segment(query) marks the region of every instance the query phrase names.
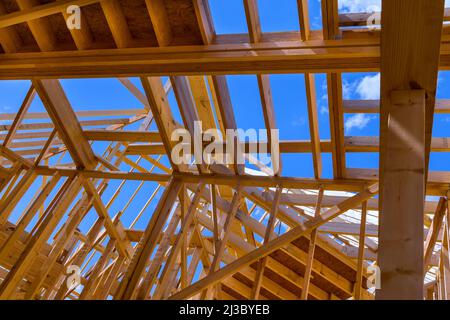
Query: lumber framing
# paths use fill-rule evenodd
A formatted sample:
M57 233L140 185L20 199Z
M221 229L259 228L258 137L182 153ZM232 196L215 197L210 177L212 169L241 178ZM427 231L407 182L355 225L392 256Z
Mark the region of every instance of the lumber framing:
M450 152L450 137L432 135L433 115L450 113L450 99L436 99L438 71L450 70L450 28L443 22L450 21L450 9L444 9L443 0L383 0L381 27L373 30L366 25L370 13L340 13L338 0L321 0L322 28L312 28L308 0L297 0L299 27L296 31L264 32L258 0L245 0L241 3L247 27L243 34L222 34L216 31L208 0L143 0L136 6L132 0L7 0L0 2L0 83L23 79L29 83L14 111L0 113L0 299L42 300L253 299L257 300L286 299L290 300L450 299L449 221L450 171L429 171L430 156ZM226 130L238 130L241 114L234 104L234 88L230 83L230 75L254 75L259 93L254 97L261 106L261 126L269 131L265 142L243 141L239 136L216 144L226 150L233 141L235 151L242 147L246 164L230 163L178 163L172 154L179 142L171 138L176 129L186 129L194 139L195 121L201 121L203 130L217 129L225 138ZM281 136L288 125L277 113L280 107L271 81L274 74L299 74L304 77L305 111L309 137L281 141L272 146L271 130L280 129ZM79 105L73 97L72 79L81 80L110 77L131 98L122 106ZM381 72L381 97L370 100L349 99L346 73ZM346 132L346 116L363 113L380 116L380 132L370 137ZM311 177L285 174L280 160L289 155L310 157ZM381 159L378 168L351 168L348 155L358 156L368 153ZM368 266L374 263L381 268L381 289L374 291L366 285ZM80 6L81 29L69 29L65 22L70 16L68 5ZM69 283L72 268L80 271L79 283ZM272 158L272 168L256 159L264 153ZM328 99L327 115L321 95ZM320 74L325 74L323 85L318 84ZM196 146L205 149L210 144L203 142Z

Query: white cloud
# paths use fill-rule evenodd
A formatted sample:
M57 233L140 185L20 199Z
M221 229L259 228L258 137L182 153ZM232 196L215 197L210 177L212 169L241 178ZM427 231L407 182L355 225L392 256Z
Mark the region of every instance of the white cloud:
M355 128L360 130L366 127L373 118L364 114L356 114L346 119L345 124L344 123L346 133L350 132L351 130Z
M381 0L339 0L338 5L338 9L342 12L377 12L381 11Z
M3 106L0 106L0 112L5 112L5 113L12 110L12 107L7 105Z
M338 9L342 12L372 12L377 11L377 12L381 11L381 0L338 0ZM445 0L445 7L448 8L450 7L450 0Z
M316 29L321 29L322 27L322 20L320 16L315 16L312 21L311 23L313 28Z
M298 118L291 121L291 125L294 127L301 127L305 125L306 123L306 122L305 118L301 117Z
M380 75L378 72L378 74L371 76L365 76L359 83L356 88L356 92L359 94L360 98L366 100L375 99L379 99L380 97Z
M348 81L344 80L343 79L342 86L343 98L346 99L350 99L351 97L352 92L355 90L355 86L358 84L355 82L353 82L349 83Z
M377 11L377 12L381 11L381 0L338 0L338 10L344 13L347 12L373 12ZM450 0L445 0L445 7L450 9Z

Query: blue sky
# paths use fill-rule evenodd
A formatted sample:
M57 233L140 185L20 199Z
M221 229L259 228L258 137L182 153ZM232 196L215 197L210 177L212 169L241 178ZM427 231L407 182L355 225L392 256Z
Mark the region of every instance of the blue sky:
M280 129L280 138L284 140L310 140L308 118L303 74L292 74L290 75L271 75L270 80L273 96L277 123ZM74 110L129 109L143 108L138 100L116 79L84 79L61 81ZM227 76L227 78L238 127L245 129L254 128L264 128L262 109L255 75ZM299 30L296 0L258 0L262 28L263 32L292 31ZM209 0L216 30L219 34L246 33L247 29L242 0ZM342 75L345 99L379 99L379 73L347 73ZM30 85L29 81L0 81L0 113L12 113L17 112ZM379 115L345 115L345 134L355 136L377 136L379 129ZM312 155L308 154L283 154L283 176L313 177ZM326 76L322 74L316 74L316 84L320 135L321 139L329 139L330 135L327 99ZM378 156L374 153L347 154L347 166L351 168L378 168ZM122 219L126 227L141 208L156 184L147 182L129 208L130 215L125 214ZM339 1L340 12L360 11L380 5L380 1L356 0L352 1ZM436 115L433 136L440 137L450 137L450 115ZM450 153L440 153L431 155L430 170L450 170ZM113 217L132 194L140 182L127 182L121 197L111 208L110 212ZM450 72L441 72L439 76L437 96L441 99L450 99ZM320 4L319 0L309 0L312 29L321 29ZM14 214L13 219L17 219L42 181L40 177L29 191L29 196L25 197ZM331 154L323 154L323 177L332 178ZM136 227L143 230L156 204L154 200ZM172 91L169 96L169 101L176 118L181 120ZM30 112L44 112L42 104L37 98L31 107ZM114 181L105 193L103 198L106 203L119 182ZM96 215L92 211L83 223L83 229L87 229ZM102 153L107 144L103 143L96 143L93 148L98 154ZM141 89L138 79L132 79L133 83ZM143 165L149 169L150 164L143 161ZM122 165L120 169L129 170L128 166ZM128 128L136 130L137 124Z

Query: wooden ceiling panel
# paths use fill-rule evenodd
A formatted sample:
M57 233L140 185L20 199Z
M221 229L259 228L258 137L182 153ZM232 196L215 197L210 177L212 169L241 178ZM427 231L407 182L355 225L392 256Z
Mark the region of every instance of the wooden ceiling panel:
M157 41L155 33L152 26L145 2L145 0L122 0L121 3L123 12L127 22L130 32L134 39L141 43L142 40L142 46L157 46Z
M95 46L101 48L115 48L115 45L113 37L100 4L97 3L82 7L81 10L86 20L92 34Z
M20 38L21 43L19 47L20 47L20 51L39 51L38 45L32 34L30 29L27 23L21 23L10 27L12 27L15 30ZM20 10L15 0L4 0L2 3L6 13L12 13Z
M203 43L196 16L192 0L174 0L165 2L168 18L174 38L172 45L199 45Z

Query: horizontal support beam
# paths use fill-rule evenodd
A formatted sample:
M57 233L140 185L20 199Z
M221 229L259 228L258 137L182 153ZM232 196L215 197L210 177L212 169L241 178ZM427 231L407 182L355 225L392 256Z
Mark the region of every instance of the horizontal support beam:
M280 141L279 145L279 149L281 153L307 153L312 152L312 146L310 141L306 140L295 140L291 141ZM126 155L139 155L146 154L148 155L165 154L165 150L164 150L162 145L158 144L140 144L136 145L131 145L127 148ZM256 150L261 153L270 153L270 148L266 142L254 143L256 142L243 142L242 145L246 154L255 153L253 150ZM331 140L322 140L321 143L321 151L327 153L331 152ZM226 151L226 146L227 145L223 144L223 150ZM204 144L209 146L209 143Z
M343 109L344 113L354 114L355 113L361 113L374 114L379 113L380 109L380 100L343 100ZM437 99L435 105L434 112L438 114L446 114L450 113L450 99Z
M129 49L111 49L63 52L30 53L8 54L1 55L0 74L0 79L28 79L34 76L51 78L104 77L185 75L222 74L285 73L347 71L376 71L379 67L379 46L377 42L366 41L342 40L325 41L313 40L304 42L296 41L253 44L246 43L238 44L151 48ZM446 61L444 54L442 61Z
M247 45L238 46L234 49L219 49L209 50L201 46L196 47L181 47L138 49L115 49L61 52L6 54L0 56L0 79L28 79L32 77L59 78L108 77L147 76L219 74L291 73L308 72L312 73L327 72L376 71L379 67L379 50L378 46L358 47L346 47L278 48L274 47L269 50L260 50ZM178 48L177 52L171 49ZM443 56L443 62L447 61Z
M98 126L121 125L131 124L131 120L128 118L113 119L92 120L80 121L80 125L83 127ZM55 126L50 122L40 122L39 123L35 123L19 124L18 130L38 130L51 129ZM0 131L8 131L11 127L11 125L0 125ZM21 139L21 134L19 133L14 136L15 139ZM45 133L47 138L50 135L51 131L42 133L43 136Z
M28 79L32 77L59 78L108 77L186 75L203 75L273 73L300 73L363 72L378 71L380 67L379 39L346 39L342 40L276 41L261 43L218 44L202 46L178 46L151 48L115 49L105 49L81 51L26 53L1 54L0 79ZM450 45L444 37L441 48L440 65L441 69L450 69Z
M345 13L339 14L339 26L343 27L362 26L367 26L368 24L368 20L374 15L374 12L358 12L356 13ZM444 21L450 21L450 8L445 8L444 13ZM381 20L381 13L376 11L375 15L376 13Z
M296 206L298 205L301 206L315 207L317 200L317 194L291 193L283 193L281 197L280 203L287 205ZM320 206L324 207L331 207L338 204L348 198L348 196L338 195L325 195ZM436 209L438 202L436 201L425 201L425 208L424 213L434 213ZM378 199L369 199L367 202L367 209L378 211ZM265 191L264 194L269 193L271 197L273 193L272 191ZM361 209L360 205L357 209Z
M87 108L91 110L75 111L75 115L79 118L88 117L93 117L126 116L131 116L145 114L148 112L144 109L122 109L100 110L94 110ZM24 119L49 119L48 113L44 112L28 112L24 117ZM14 120L16 113L0 113L0 120Z
M345 146L346 152L379 152L379 137L375 136L352 136L350 137L345 137ZM443 137L441 138L432 138L431 145L431 152L450 152L450 138Z
M348 168L347 178L339 180L269 176L239 175L217 174L213 173L205 174L175 173L172 175L188 183L197 183L201 180L208 184L235 186L239 184L243 186L264 187L275 187L279 185L289 189L320 189L353 192L359 192L364 185L378 181L376 170ZM120 180L151 181L165 183L170 179L171 175L165 174L160 174L136 172L112 172L89 170L83 170L83 175L87 178ZM441 173L434 173L431 171L426 194L439 196L446 195L450 187L449 179L440 177ZM60 168L53 168L40 166L33 170L36 170L37 175L51 176L58 172L60 175L72 177L81 172L76 170Z
M428 180L426 190L426 195L435 196L445 196L450 188L450 172L438 171L429 171L428 176ZM353 168L347 168L346 178L352 181L358 181L373 182L378 181L379 174L379 169Z
M161 142L161 137L158 132L128 131L103 130L102 130L85 130L83 133L87 140L104 141L111 141L134 142Z
M373 136L346 136L344 143L345 151L351 153L366 152L379 152L379 137ZM282 153L312 153L312 145L311 141L305 140L303 141L280 141L279 146L279 151ZM166 153L162 144L139 144L135 145L131 145L127 148L126 153L128 155L158 155ZM450 138L432 138L431 151L434 152L450 152ZM257 150L261 153L267 153L260 150L270 151L266 142L259 143L243 142L245 154L254 153L252 150ZM322 153L331 153L331 140L321 140L320 143ZM147 139L143 138L141 141L153 141ZM224 145L222 150L226 150L226 146ZM133 140L121 140L124 141L131 141ZM100 139L91 139L95 141ZM107 140L111 142L115 140ZM130 133L130 139L132 136ZM155 142L158 140L152 140Z

